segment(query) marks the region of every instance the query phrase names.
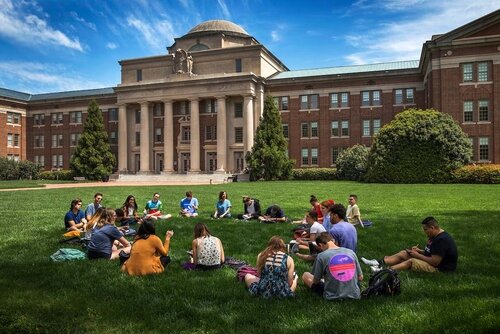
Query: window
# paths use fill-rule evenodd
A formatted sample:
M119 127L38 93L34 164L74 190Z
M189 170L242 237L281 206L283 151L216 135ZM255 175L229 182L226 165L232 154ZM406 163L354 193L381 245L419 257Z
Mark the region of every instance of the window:
M379 133L381 125L381 121L379 119L375 119L373 120L372 121L372 131L373 135L375 135Z
M339 156L345 148L346 147L332 147L332 159L331 164L334 165L335 165L337 160Z
M488 121L489 119L489 101L487 100L479 100L479 121Z
M12 160L17 162L20 161L20 158L18 154L8 154L7 157L8 160Z
M377 106L381 105L381 91L377 90L375 91L362 91L361 94L361 100L362 98L361 105L364 106Z
M243 116L243 104L240 102L236 102L238 103L234 103L234 117L237 118L242 118Z
M204 112L207 113L215 113L217 112L216 107L216 100L214 99L204 100L205 104L205 108Z
M278 110L289 110L289 101L288 96L283 96L285 97L274 97L274 102Z
M55 168L62 168L63 166L63 156L61 155L52 155L52 167Z
M82 112L80 111L73 111L75 112L70 112L70 123L77 124L81 124L82 122Z
M341 136L344 137L348 137L349 135L349 121L342 121L341 124L342 125L341 132Z
M316 138L318 137L318 123L316 122L311 122L310 127L311 125L311 137Z
M317 109L319 108L318 101L318 95L316 94L312 95L301 95L300 97L301 105L300 103L300 108L301 110L312 109Z
M208 141L213 141L217 139L217 129L216 125L205 126L205 140Z
M135 122L136 124L140 124L141 122L141 112L138 108L136 111L135 109Z
M63 135L61 134L55 134L53 135L52 136L52 147L54 148L58 147L62 147L63 145L62 140L63 142Z
M190 101L176 101L178 102L174 102L173 106L174 114L179 115L186 115L190 114Z
M363 120L362 127L363 125L363 136L372 136L376 134L380 131L380 120L378 119L375 119L371 120Z
M311 148L311 165L318 165L318 149L316 148Z
M142 81L142 69L137 69L136 72L136 80L137 82Z
M70 135L70 146L77 146L79 139L80 141L81 135L80 133L79 133L74 133Z
M18 113L8 112L7 115L7 123L14 124L20 124L20 119L21 115Z
M285 138L289 138L289 128L288 124L282 124L283 134Z
M20 135L18 134L14 134L13 137L13 146L15 147L19 147L19 143Z
M463 104L463 112L464 122L472 122L473 120L473 101L464 101Z
M42 155L40 156L36 155L38 156L34 156L34 162L37 164L41 165L43 167L45 165L44 156Z
M363 120L363 136L370 136L371 134L370 124L370 120Z
M394 104L398 105L399 104L413 104L414 102L414 90L413 88L410 88L406 89L398 89L394 90Z
M338 137L339 135L339 121L332 121L331 124L331 136L334 137Z
M478 81L488 81L488 63L484 62L480 62L482 63L478 63L477 67L478 69Z
M115 131L111 131L109 135L109 143L112 144L117 144L117 132Z
M471 63L466 63L468 64L463 64L462 71L463 69L463 82L468 82L473 81L473 64Z
M411 89L406 89L406 103L409 104L413 104L414 102L414 89L413 89L409 88Z
M395 104L402 104L403 102L403 91L402 89L398 89L396 90L395 91Z
M154 103L153 106L153 116L156 117L163 117L164 115L163 104L161 103Z
M489 138L487 137L480 137L479 140L479 160L484 161L488 161L489 159Z
M183 143L189 143L190 141L190 127L188 126L183 126L181 130L181 136L182 134L181 141Z
M35 135L34 138L34 147L37 148L44 148L44 135Z
M301 151L301 165L308 165L309 163L309 150L307 148L303 148Z
M161 128L155 128L155 142L162 142L163 140L162 130L164 129Z
M345 92L341 93L331 93L330 96L330 108L338 108L349 107L349 93Z
M62 124L63 122L63 113L52 113L51 116L52 120L52 124Z
M7 136L7 146L9 147L13 147L13 134L9 133Z
M309 136L309 124L307 123L301 123L301 137L304 138L308 138Z
M208 171L212 172L216 170L217 168L217 153L215 152L208 152L207 155L207 167Z
M118 108L109 108L108 111L108 115L109 121L118 121Z
M243 128L241 127L236 127L235 130L235 143L243 143Z
M235 72L242 72L242 60L240 58L236 58L238 59L235 59Z
M42 114L35 114L34 117L34 125L44 125L44 116L46 115Z
M135 135L135 146L140 146L140 132L136 132Z

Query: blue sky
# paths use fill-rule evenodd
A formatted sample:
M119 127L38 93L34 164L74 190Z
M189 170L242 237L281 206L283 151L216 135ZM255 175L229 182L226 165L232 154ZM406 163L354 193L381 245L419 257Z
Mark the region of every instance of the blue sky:
M0 87L31 93L51 92L116 86L120 80L119 60L165 54L167 46L173 45L173 38L182 36L198 23L215 19L229 20L241 26L291 69L300 69L419 59L422 44L433 35L447 32L500 8L499 1L469 0L372 0L344 1L242 0L0 0Z

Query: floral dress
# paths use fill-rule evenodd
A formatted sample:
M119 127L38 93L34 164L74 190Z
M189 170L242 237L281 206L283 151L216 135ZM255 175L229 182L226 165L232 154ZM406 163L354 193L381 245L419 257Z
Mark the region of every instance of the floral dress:
M279 252L266 259L266 263L261 273L259 282L252 283L249 288L249 291L252 296L261 296L267 299L273 297L273 296L281 298L294 296L294 292L290 288L288 281L287 259L288 255L282 252Z

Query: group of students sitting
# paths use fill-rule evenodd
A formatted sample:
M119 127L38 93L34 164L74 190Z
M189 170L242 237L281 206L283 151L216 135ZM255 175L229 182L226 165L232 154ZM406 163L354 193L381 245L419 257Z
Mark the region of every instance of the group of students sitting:
M353 194L349 196L349 205L347 209L342 205L331 200L319 202L315 196L311 196L311 208L304 219L310 228L287 245L280 236L273 236L269 241L266 248L257 255L257 273L247 274L244 279L250 293L268 298L274 296L282 297L293 296L298 283L293 256L308 261L314 261L311 272L302 273L302 282L312 290L329 300L352 298L360 299L360 282L364 277L356 254L357 238L356 225L363 227L357 202L357 196ZM71 209L66 215L65 224L68 230L84 229L89 236L87 248L89 259L115 259L119 257L120 252L131 254L122 266L122 271L131 275L144 275L161 273L170 261L169 253L170 241L174 234L172 230L166 231L164 242L156 235L155 226L156 219L161 216L161 204L157 192L146 206L143 217L135 221L140 223L133 245L124 237L123 228L115 227L117 221L130 223L130 219L137 210L128 211L127 205L131 205L133 197L129 196L122 209L106 209L101 206L102 194L98 193L94 197L94 202L87 207L88 221L80 208L82 203L80 199L72 200ZM429 238L426 248L422 250L416 246L384 258L379 261L361 258L364 263L371 266L372 271L380 270L384 265L392 266L396 269L408 269L424 271L454 271L457 263L457 251L454 241L448 233L441 229L434 217L427 217L422 223L424 231ZM221 240L212 235L205 224L197 223L194 228L194 238L191 245L190 260L193 269L210 270L220 268L225 262L224 249ZM237 217L244 220L255 219L272 222L285 221L283 210L276 206L270 206L262 216L259 201L248 196L243 196L244 213ZM220 192L213 217L218 218L230 217L231 206L226 192ZM191 206L198 208L198 201L193 202L192 192L188 192L185 199L181 200L181 216L183 201L189 202Z

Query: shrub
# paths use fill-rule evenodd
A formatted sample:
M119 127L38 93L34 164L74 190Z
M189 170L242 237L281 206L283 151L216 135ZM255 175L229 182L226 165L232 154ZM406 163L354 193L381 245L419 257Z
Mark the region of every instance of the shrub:
M58 171L44 171L40 173L40 178L44 180L73 180L74 175L72 171L70 170L60 170Z
M292 179L297 180L333 180L337 179L337 170L334 168L309 168L305 169L292 169Z
M452 174L454 182L459 183L471 183L494 184L500 184L500 165L485 164L483 165L470 165L464 166L455 170Z
M349 180L353 180L357 181L362 179L366 171L367 167L367 163L370 149L365 146L361 145L355 145L347 149L342 152L337 159L336 163L337 173L337 177L340 179Z
M41 165L32 162L27 160L20 161L16 161L9 159L5 157L0 157L0 179L5 180L33 179L38 179L40 174L41 169Z
M424 110L410 109L400 113L388 124L384 126L374 140L368 160L368 168L365 179L370 182L403 183L420 183L447 182L451 177L451 172L469 162L472 155L472 147L467 137L458 124L452 117L434 110Z

